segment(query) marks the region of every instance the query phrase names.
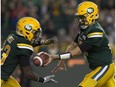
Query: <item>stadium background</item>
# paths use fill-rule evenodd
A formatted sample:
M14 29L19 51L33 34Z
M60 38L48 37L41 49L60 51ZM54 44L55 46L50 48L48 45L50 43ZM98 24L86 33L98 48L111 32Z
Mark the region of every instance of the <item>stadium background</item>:
M86 0L1 0L1 44L3 44L3 42L6 38L8 34L16 29L16 24L18 20L22 17L26 16L30 16L36 18L40 23L44 33L43 34L43 38L45 39L53 37L59 40L59 43L53 45L53 44L49 46L45 46L37 47L35 48L35 52L44 51L48 52L52 54L56 54L64 52L69 44L71 43L76 35L76 32L78 32L78 29L74 27L73 19L76 8L79 3ZM19 68L18 66L16 70L13 74L13 75L23 87L77 87L77 83L78 85L82 80L84 77L84 75L91 71L88 67L88 63L87 62L83 57L83 55L80 56L75 58L67 61L68 70L66 71L57 72L55 75L56 75L55 79L59 81L58 82L57 84L49 83L51 84L43 84L25 79L23 75L21 73ZM100 16L98 20L99 21L106 32L108 36L113 53L113 60L114 58L114 54L115 34L115 0L88 0L94 2L99 6L100 12ZM31 63L33 69L37 74L41 76L45 76L51 74L52 69L56 66L58 61L55 61L48 66L46 67L38 67L34 66L32 62Z

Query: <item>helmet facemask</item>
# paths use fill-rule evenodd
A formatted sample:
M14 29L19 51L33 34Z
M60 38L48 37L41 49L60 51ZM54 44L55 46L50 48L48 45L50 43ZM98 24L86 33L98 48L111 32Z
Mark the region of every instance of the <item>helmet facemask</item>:
M31 40L32 44L38 43L38 40L39 42L42 38L42 29L40 29L42 28L38 29L38 31L33 31L35 30L32 31L33 35L32 42Z
M87 21L85 16L81 15L76 15L74 21L75 25L81 28L82 29L86 29L89 25L89 23Z

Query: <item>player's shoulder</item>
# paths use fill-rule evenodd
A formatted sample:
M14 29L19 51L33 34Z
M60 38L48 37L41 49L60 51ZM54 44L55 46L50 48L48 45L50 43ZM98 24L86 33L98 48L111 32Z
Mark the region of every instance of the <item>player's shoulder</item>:
M7 39L11 38L14 39L15 42L20 43L26 43L31 45L31 42L26 39L22 36L17 34L16 32L11 32L13 33L9 34Z
M22 36L17 34L16 32L12 32L8 37L9 38L13 38L14 39L14 43L12 43L16 45L18 49L23 50L27 51L25 50L33 51L33 48L31 42L26 39Z
M96 37L102 37L104 33L104 31L100 24L98 22L94 22L96 23L94 24L90 27L90 29L87 34L88 39L89 38Z
M20 49L24 50L28 50L33 51L33 47L30 41L29 41L22 36L17 35L18 38L16 39L18 40L17 43L17 47Z
M104 32L104 31L101 25L97 22L96 22L89 28L91 28L91 32Z
M5 41L6 42L8 43L6 44L16 44L18 40L17 39L15 32L13 32L9 34Z

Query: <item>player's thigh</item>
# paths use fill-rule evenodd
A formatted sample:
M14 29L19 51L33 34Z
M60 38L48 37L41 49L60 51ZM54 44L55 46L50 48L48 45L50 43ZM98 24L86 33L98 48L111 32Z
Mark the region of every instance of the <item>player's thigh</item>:
M93 71L85 76L83 81L79 84L79 87L95 87L95 86L97 83L97 81L92 79L92 75L93 76L99 71L101 71L99 70L103 67L99 67L97 68ZM91 83L91 84L90 85L90 83Z
M104 87L115 87L115 81L113 76L112 78L107 81L103 86Z
M99 67L97 68L93 71L85 76L84 80L79 84L79 87L99 87L104 84L107 80L113 76L114 70L114 65L112 64L108 65L107 65L103 67ZM109 74L111 75L108 75ZM91 83L91 84L90 85L90 83Z
M4 80L0 80L0 83L1 87L4 87L5 81Z
M21 87L19 83L15 80L15 77L14 79L11 75L10 77L5 83L5 87Z
M105 69L102 75L102 72L98 74L99 76L98 80L97 78L98 83L97 83L96 87L104 87L102 86L106 84L113 81L114 73L114 64L112 64L114 63L110 64L106 70ZM110 86L108 87L112 87L111 84L109 84ZM112 80L109 79L113 78L112 79ZM113 82L112 86L114 84ZM100 75L101 75L101 76L100 77ZM108 82L108 81L109 81L110 82Z

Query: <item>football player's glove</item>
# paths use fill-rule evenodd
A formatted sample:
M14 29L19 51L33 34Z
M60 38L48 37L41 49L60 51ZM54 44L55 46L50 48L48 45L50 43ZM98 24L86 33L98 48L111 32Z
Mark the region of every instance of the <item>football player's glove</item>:
M36 41L35 39L33 43L32 43L34 47L36 46L45 45L49 45L57 42L52 38L50 38L46 40L42 39L43 38L38 38Z
M53 79L55 76L56 75L51 75L44 77L44 82L42 83L47 83L52 82L53 83L57 83L57 81Z
M49 45L56 42L55 41L53 38L50 38L46 40L42 40L41 43L43 45Z

